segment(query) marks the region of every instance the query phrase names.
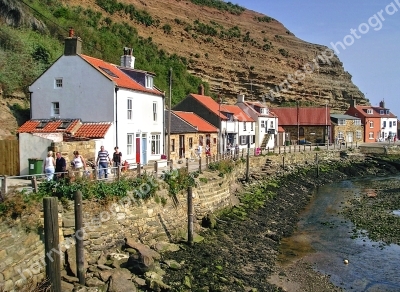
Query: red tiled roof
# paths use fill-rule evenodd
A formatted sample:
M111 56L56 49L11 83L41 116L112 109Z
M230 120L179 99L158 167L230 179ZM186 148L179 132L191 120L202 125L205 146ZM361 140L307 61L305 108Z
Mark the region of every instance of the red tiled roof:
M357 111L362 117L377 118L396 118L396 116L390 112L388 113L390 114L380 114L380 110L387 110L386 108L370 106L362 106L356 105L355 108ZM367 114L367 110L370 109L372 110L372 114Z
M199 132L218 132L218 128L217 128L200 117L194 113L193 112L173 111L172 110L173 113L191 125L197 128Z
M299 125L330 125L330 108L328 107L293 107L289 108L285 107L275 108L271 109L278 117L279 126L280 125L284 126L297 125L297 117L298 115Z
M286 131L282 128L284 127L278 126L278 133L282 133Z
M72 130L80 120L76 119L71 121L67 128L59 128L60 126L63 122L68 122L65 120L30 120L24 123L17 131L19 133L50 133L61 132L70 133ZM37 128L41 122L43 123L44 127L40 128Z
M225 105L217 103L216 101L209 96L200 95L196 94L190 94L190 95L205 106L216 115L218 116L219 115L221 119L225 120L229 120L228 119L224 114L218 112L221 107L221 112L230 112L229 110L225 110L224 107Z
M243 111L239 106L235 105L224 105L224 108L229 110L229 112L232 112L237 120L243 122L254 122L254 120Z
M94 139L97 138L104 138L106 134L112 123L110 122L105 122L101 123L86 123L82 124L80 128L77 131L74 136L77 137L82 137Z
M143 86L135 81L123 72L115 65L93 57L88 56L81 54L80 56L86 61L103 74L108 78L116 83L117 86L129 89L145 92L151 93L159 95L162 95L162 93L155 89L150 89ZM110 75L100 68L104 68L110 71L114 76Z

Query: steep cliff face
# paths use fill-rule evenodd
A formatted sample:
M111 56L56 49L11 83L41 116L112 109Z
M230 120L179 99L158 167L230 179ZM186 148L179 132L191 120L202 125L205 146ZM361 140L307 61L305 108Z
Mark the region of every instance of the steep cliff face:
M238 93L246 94L246 99L262 100L275 106L287 102L294 102L300 100L304 104L324 105L328 103L333 108L332 112L340 112L347 109L350 99L356 99L358 104L367 104L364 94L352 83L350 74L344 70L343 65L337 56L323 46L309 43L296 37L277 20L250 10L241 10L236 13L206 6L195 5L195 1L173 0L118 0L125 5L133 5L134 9L149 14L154 21L151 25L146 25L121 11L110 14L101 8L98 4L102 5L117 2L93 0L63 0L59 5L77 6L99 12L113 22L126 22L134 26L143 38L149 38L167 53L176 54L186 60L188 70L210 84L211 91L216 94L220 94L230 103L234 103ZM31 15L28 9L17 0L0 0L0 22L15 26L27 26L37 30L45 31L46 27L41 22Z

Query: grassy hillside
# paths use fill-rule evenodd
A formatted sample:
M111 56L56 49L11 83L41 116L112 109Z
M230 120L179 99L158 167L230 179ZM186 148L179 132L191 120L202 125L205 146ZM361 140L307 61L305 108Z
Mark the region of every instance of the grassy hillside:
M209 86L196 77L187 72L186 67L188 60L175 54L169 54L155 45L151 38L144 39L139 36L134 25L158 25L156 21L146 12L138 10L132 5L124 5L116 1L107 1L101 0L97 1L98 5L107 11L116 12L130 16L133 22L114 22L108 17L104 16L101 12L80 7L68 7L63 5L61 1L53 0L42 1L34 0L24 0L22 7L45 24L47 29L45 33L21 28L13 28L5 26L0 26L0 67L5 69L0 71L0 83L3 89L4 96L9 96L17 92L24 92L28 98L27 87L63 53L63 40L67 35L68 28L73 27L76 35L83 39L83 54L93 56L119 65L124 46L132 47L136 58L135 68L156 72L155 85L168 94L169 90L169 68L173 70L172 103L175 104L191 92L196 92L199 84L203 83L208 94Z

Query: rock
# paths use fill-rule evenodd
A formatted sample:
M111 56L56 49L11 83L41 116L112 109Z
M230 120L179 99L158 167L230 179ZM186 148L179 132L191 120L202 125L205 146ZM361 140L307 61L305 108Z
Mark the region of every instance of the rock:
M108 266L102 264L98 264L97 267L99 269L103 271L106 270L112 270L112 268Z
M109 281L110 278L113 273L113 271L111 268L110 270L106 270L99 272L99 276L102 281L105 282Z
M136 282L138 286L146 286L146 280L143 279L139 277L136 277L132 280L135 282Z
M204 218L203 216L202 222L202 226L206 228L214 229L216 227L217 223L215 216L215 215L208 213Z
M142 274L151 270L154 266L154 259L151 257L145 254L140 254L138 255L131 255L126 265L126 267L136 273Z
M67 263L70 270L73 274L75 276L79 275L77 274L76 255L76 246L72 246L71 248L67 249L66 253L67 255L68 261ZM84 273L86 273L86 271L88 268L88 264L86 260L84 262Z
M172 288L168 285L166 284L161 280L153 279L150 279L146 280L146 284L150 287L149 288L155 291L160 292L165 290L169 290Z
M174 260L167 260L165 261L164 261L170 269L175 270L180 270L182 267L182 265L176 261Z
M174 252L180 250L180 246L172 243L164 242L157 242L154 246L154 248L156 251L161 253L166 252Z
M129 270L125 269L114 269L110 279L109 289L108 292L136 292L137 290L135 284L131 281L132 275Z
M153 250L147 246L141 243L137 242L130 238L127 238L126 241L126 246L136 249L139 253L143 255L143 254L156 260L159 260L161 257L159 253Z
M73 291L74 287L74 285L65 281L61 281L61 291L64 292L64 291L66 292Z
M108 255L108 259L115 260L119 260L126 259L126 261L129 257L129 255L128 254L116 253L112 253Z
M106 284L99 279L95 277L92 278L90 278L86 279L86 286L91 287L100 287L105 285Z
M185 287L190 288L192 287L190 277L186 275L185 276L182 283Z
M66 282L71 283L78 283L79 281L80 280L76 277L74 277L66 275L62 275L61 278L63 280Z

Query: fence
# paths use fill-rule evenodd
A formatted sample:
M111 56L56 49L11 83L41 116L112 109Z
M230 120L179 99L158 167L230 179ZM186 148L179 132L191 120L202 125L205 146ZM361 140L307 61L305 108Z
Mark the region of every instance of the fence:
M20 171L19 166L20 165L19 160L19 142L16 140L0 140L0 175L18 175Z

